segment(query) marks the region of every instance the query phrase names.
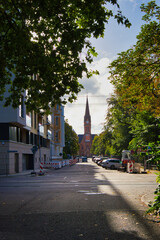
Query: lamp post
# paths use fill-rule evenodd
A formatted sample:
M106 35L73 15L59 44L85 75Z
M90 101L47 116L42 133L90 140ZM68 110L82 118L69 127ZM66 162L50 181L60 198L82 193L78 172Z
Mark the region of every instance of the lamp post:
M38 132L39 146L39 161L41 165L41 149L40 136L40 126L38 123ZM46 124L42 124L40 125L44 127L45 125L50 126L50 123L44 123ZM44 173L42 172L40 172L39 175L44 175Z
M36 175L35 168L35 154L38 149L38 148L35 144L31 149L31 150L33 154L33 171L30 173Z

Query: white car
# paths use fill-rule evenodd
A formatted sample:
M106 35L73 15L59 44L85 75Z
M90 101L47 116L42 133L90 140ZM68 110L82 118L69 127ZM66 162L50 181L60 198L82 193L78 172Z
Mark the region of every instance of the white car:
M121 160L112 158L108 158L110 159L104 160L101 164L101 166L105 168L116 169L122 167L122 163Z

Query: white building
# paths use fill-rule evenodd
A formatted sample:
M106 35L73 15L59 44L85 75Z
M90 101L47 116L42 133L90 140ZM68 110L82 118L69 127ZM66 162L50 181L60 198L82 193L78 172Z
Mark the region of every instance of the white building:
M40 166L40 162L43 163L52 159L57 159L62 160L63 149L64 145L64 111L62 106L57 105L52 110L52 114L48 116L43 116L34 112L28 112L24 103L24 99L25 95L22 95L21 104L18 109L13 109L11 106L7 107L3 107L4 102L0 102L0 175L5 174L10 174L19 173L28 170L37 170ZM37 151L33 155L33 150L37 148Z

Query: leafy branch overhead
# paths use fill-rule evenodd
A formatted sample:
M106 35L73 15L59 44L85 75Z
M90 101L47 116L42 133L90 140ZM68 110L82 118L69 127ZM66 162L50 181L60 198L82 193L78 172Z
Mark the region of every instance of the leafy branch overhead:
M6 106L10 104L14 107L18 107L20 97L23 91L27 89L27 94L26 103L29 109L41 110L40 109L48 110L48 102L52 105L60 101L61 97L67 94L70 96L69 100L72 101L83 86L79 84L78 79L82 78L83 74L91 75L86 66L87 62L91 63L93 59L92 55L96 56L95 50L89 41L89 38L94 37L94 38L103 37L105 28L105 23L108 23L109 17L114 17L118 23L121 23L128 27L130 26L129 20L125 18L119 10L119 6L116 0L97 0L93 1L75 0L46 0L42 1L36 0L1 0L0 7L0 61L1 66L0 73L1 84L0 91L0 100L2 100L8 84L11 86L9 90L10 94L6 99ZM112 11L108 9L109 4L117 6L117 14L114 15ZM35 81L32 75L38 75L38 79ZM85 56L82 52L86 49Z
M126 106L137 109L141 111L145 110L147 111L151 111L156 117L160 117L160 51L160 22L159 24L160 16L160 7L156 5L155 1L151 1L146 5L142 4L141 10L145 12L143 18L146 22L146 24L142 25L141 30L137 37L137 43L133 47L124 52L120 53L117 59L111 63L110 68L110 79L115 87L115 92L120 98L124 106Z

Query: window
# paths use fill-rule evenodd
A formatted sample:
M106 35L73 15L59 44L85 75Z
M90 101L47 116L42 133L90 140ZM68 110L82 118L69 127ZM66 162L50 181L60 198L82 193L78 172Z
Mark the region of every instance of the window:
M58 130L55 135L55 141L58 142L59 141L59 137Z
M50 124L52 119L51 115L50 116L49 114L47 119Z
M111 160L108 162L116 163L120 163L120 160Z
M56 117L56 126L60 125L59 124L59 117Z
M15 141L18 142L22 142L22 133L20 128L15 126L10 126L9 129L9 140Z
M89 127L86 127L86 133L89 133Z
M24 96L21 96L19 108L19 116L23 118L24 118Z
M33 127L33 113L32 111L30 115L31 117L31 127Z
M36 130L37 126L37 117L35 112L34 114L34 127Z
M15 141L17 141L17 128L12 126L10 126L9 129L9 139Z
M27 112L26 117L26 124L29 128L30 127L32 126L31 113L29 112Z
M21 133L20 128L17 127L17 142L20 142L21 140Z
M33 137L34 139L34 134L32 133L30 133L30 138L29 143L33 145L34 144L34 140Z
M88 134L86 134L85 138L85 142L90 142L90 135Z
M27 131L26 134L26 144L29 144L30 142L30 132Z

